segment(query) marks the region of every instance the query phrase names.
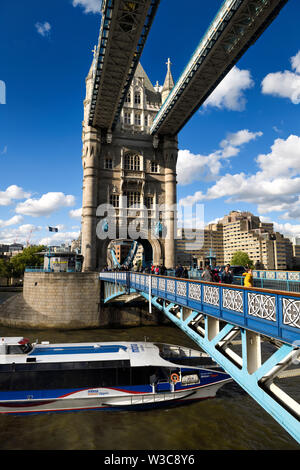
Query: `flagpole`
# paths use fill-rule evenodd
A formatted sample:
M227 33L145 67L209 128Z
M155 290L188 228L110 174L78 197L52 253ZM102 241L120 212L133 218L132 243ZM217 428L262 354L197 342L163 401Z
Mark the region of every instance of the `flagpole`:
M48 263L48 270L50 273L50 245L49 243L49 248Z
M51 271L50 262L51 253L50 246L50 241L48 247L49 248L48 259L48 269L49 273ZM58 230L59 229L55 228L48 226L49 232L51 231L51 232L53 231L58 232Z

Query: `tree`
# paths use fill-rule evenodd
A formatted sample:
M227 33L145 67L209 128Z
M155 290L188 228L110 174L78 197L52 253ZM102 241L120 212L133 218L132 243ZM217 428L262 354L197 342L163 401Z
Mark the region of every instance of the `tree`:
M9 285L9 281L12 276L13 270L13 268L9 260L2 258L4 259L0 259L0 278L5 278L7 282L7 286Z
M231 264L234 265L244 266L248 266L251 268L255 267L254 266L253 262L249 257L247 253L242 251L238 251L234 253L231 260Z
M30 266L34 267L43 265L43 259L44 259L43 255L37 253L42 252L46 248L42 245L39 246L32 246L25 248L22 252L15 256L11 258L10 262L12 266L12 274L14 278L22 277L24 273L26 267Z

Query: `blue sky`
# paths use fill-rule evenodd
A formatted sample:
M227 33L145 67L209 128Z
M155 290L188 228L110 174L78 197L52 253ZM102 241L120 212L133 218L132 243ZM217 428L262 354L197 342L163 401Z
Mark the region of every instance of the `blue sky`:
M14 2L1 2L0 13L0 243L26 242L59 244L77 238L80 228L79 212L82 196L81 135L86 78L92 59L92 49L97 42L101 18L99 0L14 0ZM275 21L247 52L202 108L193 117L179 135L178 184L178 201L185 206L197 203L204 204L205 223L222 217L232 209L252 211L264 220L274 221L276 230L300 237L300 106L300 45L298 23L300 12L300 0L290 0ZM171 58L174 81L178 79L199 41L222 4L222 0L194 0L184 9L180 0L162 0L142 56L141 62L152 83L163 83L166 72L166 60ZM50 236L47 226L59 226L59 232Z

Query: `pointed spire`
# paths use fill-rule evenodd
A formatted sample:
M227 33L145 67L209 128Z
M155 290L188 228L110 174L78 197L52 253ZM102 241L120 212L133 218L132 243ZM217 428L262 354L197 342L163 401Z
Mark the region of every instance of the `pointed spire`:
M167 72L162 90L162 101L163 103L174 86L174 82L171 71L171 62L169 57L167 63L166 61L167 68Z

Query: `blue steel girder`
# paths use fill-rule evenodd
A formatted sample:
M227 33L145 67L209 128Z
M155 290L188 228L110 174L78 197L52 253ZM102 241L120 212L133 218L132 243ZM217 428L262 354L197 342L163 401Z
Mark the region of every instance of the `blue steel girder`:
M238 286L220 284L135 273L100 273L100 279L109 283L122 286L130 292L137 292L149 301L149 313L152 305L160 310L207 353L254 399L300 444L300 405L273 382L279 378L295 376L295 371L288 368L300 363L300 294L291 295L287 292L270 291L266 289L246 288ZM262 336L272 341L273 348L267 359L262 360L261 341ZM241 340L241 351L237 351L232 345L239 336ZM271 330L267 323L282 324ZM281 328L288 328L289 332L280 332ZM257 318L248 324L250 316Z
M150 130L151 134L176 135L204 102L242 56L272 22L288 0L225 0L218 13L199 44L182 74L160 109Z
M94 66L93 89L89 114L89 125L101 129L112 130L116 124L144 46L159 4L161 0L102 0L102 18L95 62Z

